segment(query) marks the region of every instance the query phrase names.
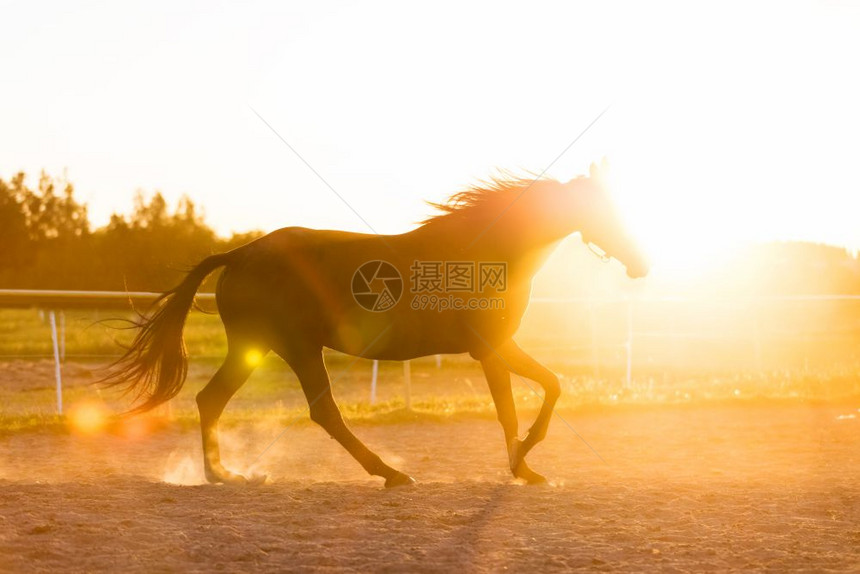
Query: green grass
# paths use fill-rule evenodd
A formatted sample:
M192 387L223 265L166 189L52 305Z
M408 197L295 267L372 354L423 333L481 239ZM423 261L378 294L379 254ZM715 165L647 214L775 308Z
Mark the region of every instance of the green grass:
M64 311L65 323L65 349L67 356L98 358L120 354L123 344L129 344L135 332L127 328L134 315L128 312L76 310ZM34 309L0 309L0 358L44 356L52 356L53 350L50 328L46 314ZM186 343L190 353L199 356L223 356L226 350L226 341L220 319L217 315L209 315L195 312L189 315L186 331Z
M41 431L64 432L68 431L68 426L66 418L55 414L51 415L43 414L13 415L0 414L0 435L12 434L25 431Z
M573 360L562 344L544 351L535 343L536 357L561 376L563 393L557 410L571 414L588 410L690 405L728 401L784 400L795 401L855 401L860 394L860 365L854 357L818 368L772 368L761 371L710 367L695 369L660 366L644 360L636 363L632 389L624 389L624 361L618 359L595 370L589 362ZM412 421L442 422L474 417L495 419L495 411L479 364L467 356L445 356L439 369L432 357L412 361L411 409L407 409L402 363L381 361L376 405L369 402L371 363L330 351L325 355L334 393L347 420L357 424L391 424ZM57 416L50 328L36 310L0 310L0 433L40 430L61 432L67 428L65 420ZM98 370L119 354L121 344L129 341L133 333L110 328L104 319L123 316L114 312L72 311L66 312L66 363L63 368L64 385L63 396L67 409L86 400L101 401L116 413L129 408L129 402L114 392L102 391L91 384L98 376ZM227 426L252 424L263 419L281 424L309 424L307 404L295 375L278 357L270 354L229 404L222 422ZM172 402L172 425L196 429L197 415L194 397L215 371L226 350L222 326L217 316L191 313L185 334L191 360L188 381L181 392ZM538 385L513 378L515 399L523 420L533 415L541 404ZM522 347L531 349L529 339L522 339Z

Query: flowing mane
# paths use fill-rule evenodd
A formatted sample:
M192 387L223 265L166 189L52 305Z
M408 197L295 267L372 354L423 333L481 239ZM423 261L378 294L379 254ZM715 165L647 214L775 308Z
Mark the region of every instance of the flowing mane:
M496 176L492 176L450 196L445 202L426 202L440 212L419 222L423 225L437 223L443 221L449 221L453 218L459 219L465 215L471 216L494 215L510 206L517 197L534 185L545 182L559 183L551 178L530 174L526 176L517 176L507 172L502 172Z

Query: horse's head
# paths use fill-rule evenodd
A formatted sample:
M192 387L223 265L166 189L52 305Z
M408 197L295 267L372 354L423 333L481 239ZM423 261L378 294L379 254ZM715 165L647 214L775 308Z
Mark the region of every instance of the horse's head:
M570 183L576 186L578 203L583 215L580 227L583 242L604 259L615 258L624 265L628 276L632 278L642 278L649 272L650 264L625 227L608 190L606 161L604 160L600 167L591 163L589 177L574 180Z

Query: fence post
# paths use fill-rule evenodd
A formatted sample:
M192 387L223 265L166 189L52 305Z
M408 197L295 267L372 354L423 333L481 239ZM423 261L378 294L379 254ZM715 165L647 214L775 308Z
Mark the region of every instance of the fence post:
M592 354L592 366L593 376L599 379L600 375L600 351L598 343L596 313L595 302L591 299L588 303Z
M632 365L633 343L633 307L634 303L632 298L628 299L627 326L626 355L627 362L626 367L626 376L625 389L632 389Z
M57 397L57 407L59 416L63 414L62 388L61 369L61 363L58 336L56 314L54 310L49 310L49 319L51 331L55 364L56 391Z
M66 352L66 318L64 310L59 310L59 344L60 358L62 362L65 362Z
M405 405L407 410L411 410L411 363L408 359L403 363L404 372L405 394Z
M754 338L753 342L755 366L756 370L760 373L763 369L762 348L760 325L760 314L758 309L753 310L754 317L753 338Z
M370 403L375 404L377 396L377 389L378 367L378 360L372 360L372 375L370 397Z

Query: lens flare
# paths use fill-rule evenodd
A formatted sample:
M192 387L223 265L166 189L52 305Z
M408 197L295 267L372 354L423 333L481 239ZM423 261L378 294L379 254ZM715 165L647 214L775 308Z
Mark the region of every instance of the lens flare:
M255 349L251 349L245 353L245 359L246 363L250 366L258 366L261 362L263 358L263 354L259 350Z
M96 434L105 428L110 414L107 409L103 404L92 401L83 401L72 406L69 411L68 416L68 421L73 431L83 434Z
M122 421L120 428L120 434L125 438L131 440L137 440L149 434L152 429L152 421L151 417L141 416L137 416L128 418Z

